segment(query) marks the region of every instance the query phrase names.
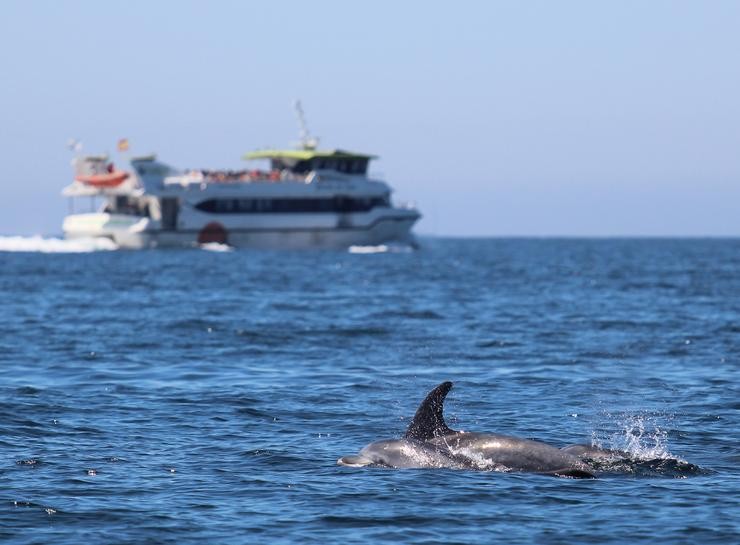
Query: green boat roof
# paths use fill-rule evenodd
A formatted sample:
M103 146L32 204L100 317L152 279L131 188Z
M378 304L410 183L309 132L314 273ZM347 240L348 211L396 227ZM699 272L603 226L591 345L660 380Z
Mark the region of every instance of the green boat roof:
M246 153L242 158L246 160L257 159L279 159L310 160L316 158L331 158L354 159L376 159L377 156L346 151L337 149L327 150L303 149L289 149L285 150L271 149L266 149Z

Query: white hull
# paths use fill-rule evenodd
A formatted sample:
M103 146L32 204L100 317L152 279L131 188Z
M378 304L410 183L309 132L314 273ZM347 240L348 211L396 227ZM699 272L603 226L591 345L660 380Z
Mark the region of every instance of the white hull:
M63 228L66 238L108 237L120 248L131 249L189 247L210 243L226 244L238 248L289 249L341 249L353 246L374 246L392 242L413 243L410 231L421 215L413 208L394 206L390 198L391 191L386 183L367 178L363 172L311 171L303 174L286 169L270 171L269 176L264 173L192 171L182 174L150 157L131 161L138 176L131 176L129 185L121 184L113 188L98 188L76 182L63 192L71 196L102 196L106 201L98 213L72 214L65 218ZM325 155L330 158L334 167L348 169L366 166L369 157L334 153L314 157L317 162ZM319 152L303 151L312 157Z
M369 221L343 227L328 227L324 221L301 225L288 226L284 218L262 218L260 226L227 227L226 243L230 246L237 248L292 250L309 249L343 249L352 246L373 246L391 242L412 243L411 229L418 217L416 213L395 209L392 214L365 219ZM198 245L200 229L160 230L159 222L144 218L134 222L127 217L100 213L71 215L66 218L64 225L65 237L70 239L77 238L104 237L113 240L121 249L171 248L191 248Z
M151 224L150 219L120 214L98 213L87 213L83 214L75 214L67 216L63 223L63 230L65 238L69 239L88 238L106 238L112 240L117 246L123 248L141 249L149 247L150 238L146 230Z

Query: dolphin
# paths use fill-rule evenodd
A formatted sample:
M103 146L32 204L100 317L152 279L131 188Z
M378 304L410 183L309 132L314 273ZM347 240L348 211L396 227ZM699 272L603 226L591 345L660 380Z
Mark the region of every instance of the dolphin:
M531 472L571 478L594 478L590 468L574 455L541 442L497 434L457 431L450 429L443 418L444 400L453 386L452 382L444 382L429 392L419 407L403 438L377 441L367 446L356 456L346 456L338 460L338 464L356 466L378 465L401 468L419 468L440 467L506 471Z

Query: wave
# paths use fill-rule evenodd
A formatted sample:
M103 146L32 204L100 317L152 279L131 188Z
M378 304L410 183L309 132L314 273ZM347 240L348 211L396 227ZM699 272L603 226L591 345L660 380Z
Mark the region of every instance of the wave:
M74 239L46 238L37 235L28 237L20 236L0 236L0 252L22 252L45 253L86 253L98 251L111 251L119 248L110 238L82 238Z

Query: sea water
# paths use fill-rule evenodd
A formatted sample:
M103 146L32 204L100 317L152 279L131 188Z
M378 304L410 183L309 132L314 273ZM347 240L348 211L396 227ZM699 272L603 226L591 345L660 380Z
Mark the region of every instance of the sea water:
M92 251L112 248L4 238L0 247L27 251L0 254L0 541L25 544L134 543L544 543L727 543L740 541L740 240L631 240L423 239L417 252L389 247L355 248L348 252L166 251ZM639 461L591 480L562 479L532 474L444 469L403 470L338 467L335 461L377 439L401 435L427 391L445 379L455 382L445 410L450 427L532 438L558 446L586 442L629 451Z

